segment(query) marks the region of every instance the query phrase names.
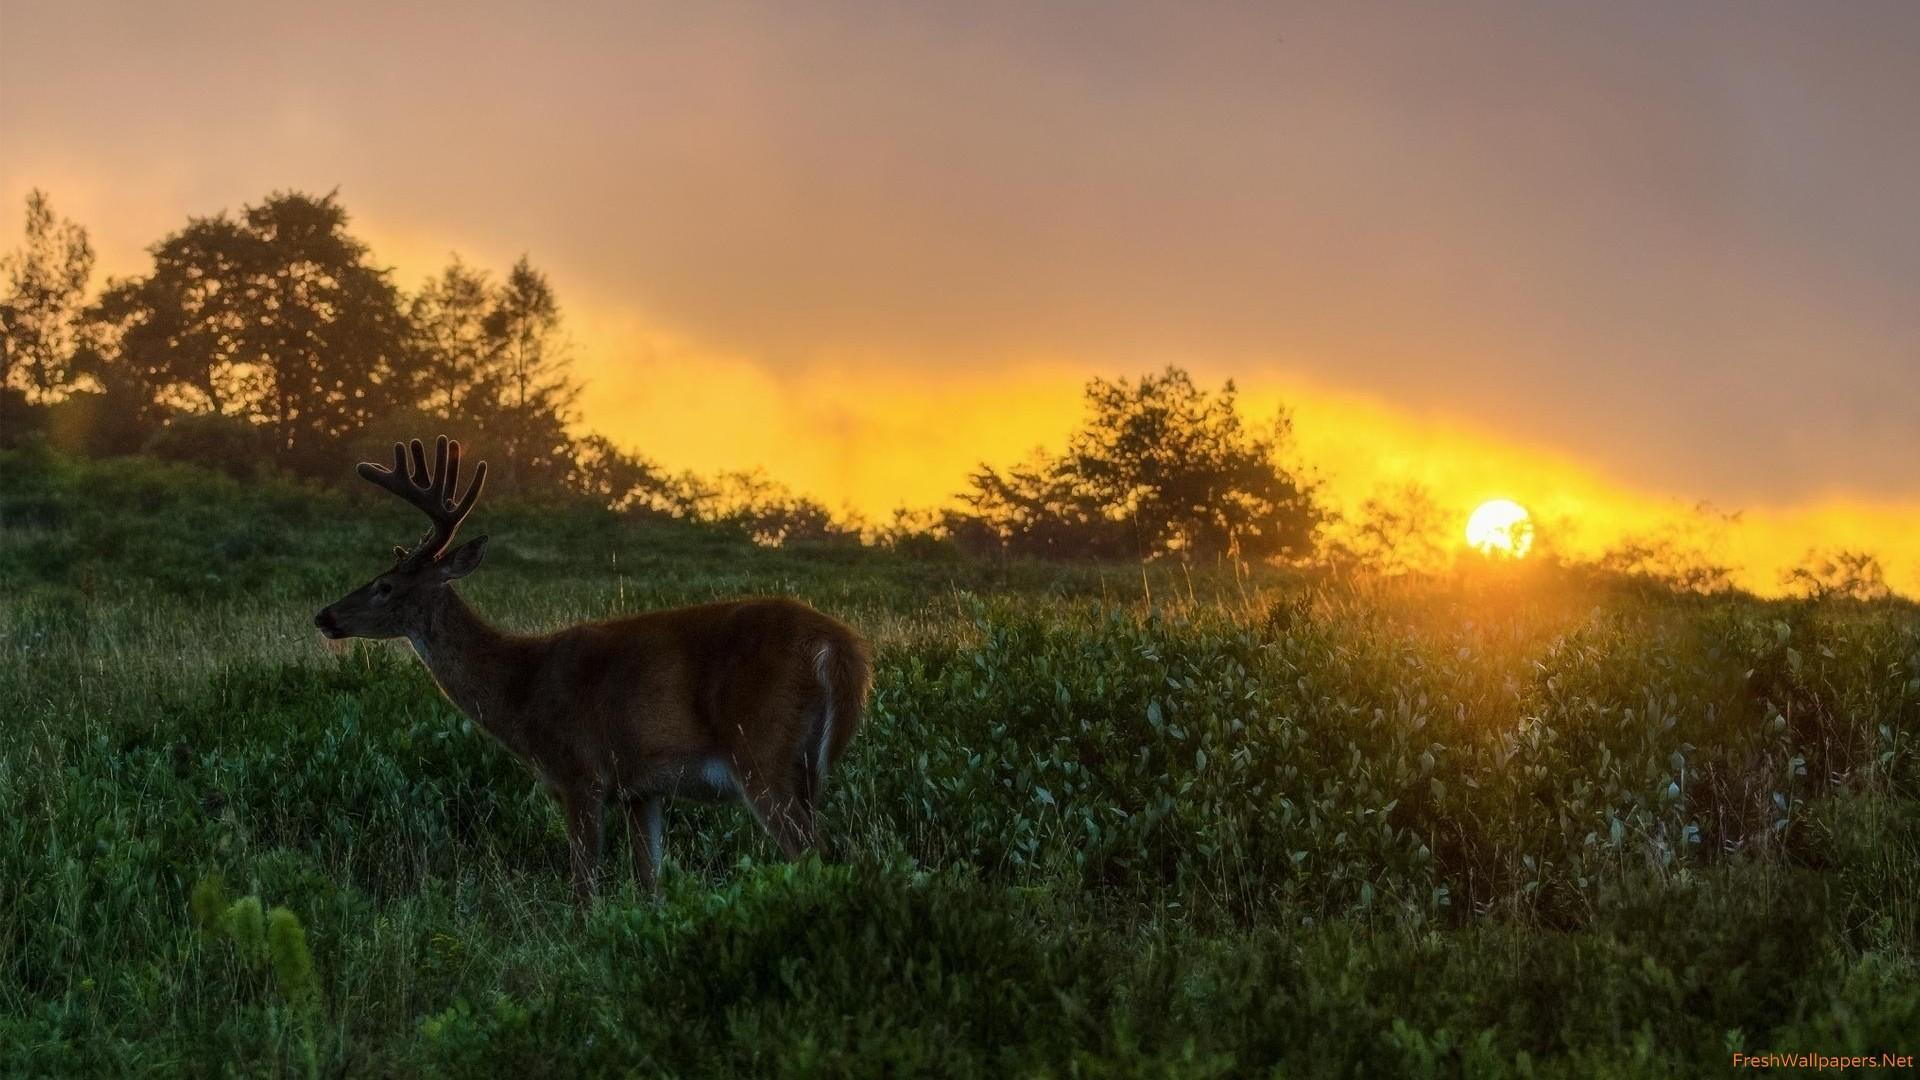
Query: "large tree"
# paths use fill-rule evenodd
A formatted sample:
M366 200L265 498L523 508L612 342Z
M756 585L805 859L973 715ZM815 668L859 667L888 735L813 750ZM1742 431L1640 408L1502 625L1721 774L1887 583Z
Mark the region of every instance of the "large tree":
M1044 558L1079 559L1109 559L1136 556L1147 550L1134 523L1115 514L1074 472L1065 461L1036 453L1030 460L1005 471L983 464L969 477L970 489L960 496L967 510L946 513L942 526L965 551L1001 551Z
M429 280L411 301L410 312L416 340L416 366L421 406L445 421L461 419L469 412L479 391L497 378L501 344L490 326L497 296L487 272L469 267L457 257L437 276Z
M56 217L47 196L36 188L26 198L25 244L0 260L0 356L0 408L9 392L14 390L33 400L44 402L69 389L74 376L72 365L79 316L95 257L85 229L70 220Z
M367 247L347 232L348 217L335 196L277 193L233 219L224 214L191 220L186 228L154 245L152 274L111 285L97 307L98 317L113 330L111 358L147 386L154 400L176 408L236 417L264 428L280 461L304 472L326 468L325 452L362 429L369 419L412 397L405 357L411 330L387 271L369 263Z
M506 464L502 479L508 488L558 488L571 470L573 441L567 430L579 388L570 375L571 357L562 333L559 304L545 275L522 256L493 297L484 325L488 367L469 399L475 420Z
M972 490L963 496L971 509L948 523L962 542L986 538L1015 553L1102 558L1123 552L1149 557L1177 552L1184 556L1264 558L1308 553L1320 516L1310 483L1288 468L1281 458L1291 426L1283 411L1266 431L1251 430L1238 413L1236 390L1230 381L1217 395L1200 390L1185 371L1173 367L1137 380L1094 378L1086 388L1089 418L1070 438L1066 454L1004 473L985 465L972 477Z
M411 330L404 405L380 419L381 430L410 430L425 424L484 447L493 462L492 484L504 491L555 492L580 482L596 487L610 481L604 447L586 447L567 432L578 387L570 377L571 360L563 334L560 307L546 276L522 257L498 285L485 271L469 267L456 256L450 265L424 285L408 305ZM372 436L355 444L363 448L380 442Z
M484 325L498 356L499 400L503 407L519 410L539 408L544 403L554 403L546 412L563 412L575 393L567 375L569 359L561 331L561 317L557 300L545 274L533 267L524 255L513 265Z

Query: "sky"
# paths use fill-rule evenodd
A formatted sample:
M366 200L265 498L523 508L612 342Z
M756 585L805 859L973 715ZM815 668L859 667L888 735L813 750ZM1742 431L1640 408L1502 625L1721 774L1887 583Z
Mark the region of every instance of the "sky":
M1300 456L1318 467L1336 504L1419 481L1462 520L1482 498L1514 497L1579 551L1682 517L1699 501L1743 514L1725 553L1761 589L1810 547L1879 550L1902 590L1920 594L1920 130L1920 5L1905 3L1157 4L336 4L309 6L0 1L0 208L38 187L92 232L107 273L141 272L145 247L186 221L284 189L338 192L378 259L412 289L455 254L500 271L523 252L549 273L566 309L585 391L582 423L675 468L752 468L868 515L946 500L978 461L1006 463L1065 440L1085 379L1184 366L1209 383L1235 378L1252 413L1292 408Z

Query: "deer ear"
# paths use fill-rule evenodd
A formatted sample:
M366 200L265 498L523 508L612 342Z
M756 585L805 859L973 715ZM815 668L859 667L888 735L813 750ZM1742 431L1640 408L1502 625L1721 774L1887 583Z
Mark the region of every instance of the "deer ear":
M393 550L396 561L404 560L409 553L408 547L396 545Z
M482 535L454 549L435 564L440 580L449 581L462 578L473 572L481 563L488 537Z

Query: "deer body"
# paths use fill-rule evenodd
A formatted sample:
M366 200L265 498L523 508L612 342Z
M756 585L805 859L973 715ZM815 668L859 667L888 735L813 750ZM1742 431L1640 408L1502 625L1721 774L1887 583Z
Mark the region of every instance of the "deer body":
M815 816L828 771L857 730L871 678L867 646L849 626L794 600L762 599L709 604L578 625L544 636L514 635L494 628L469 608L450 583L478 566L485 537L446 553L462 511L445 496L458 472L458 445L442 439L437 449L438 479L427 473L422 445L415 441L412 489L426 491L437 531L388 572L319 613L314 621L327 636L406 637L452 703L537 773L557 798L566 820L576 898L584 904L591 894L602 841L604 805L611 800L624 808L641 884L656 886L664 801L671 798L742 800L789 858L815 843ZM362 465L362 473L390 488L406 483L400 446L392 472ZM470 508L484 477L484 466L462 506Z

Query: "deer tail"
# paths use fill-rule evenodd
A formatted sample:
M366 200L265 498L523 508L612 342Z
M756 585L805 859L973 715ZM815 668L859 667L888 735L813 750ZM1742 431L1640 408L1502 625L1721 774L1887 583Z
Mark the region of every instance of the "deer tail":
M821 640L814 649L813 672L821 691L821 707L813 727L807 750L815 790L823 788L827 772L839 758L860 724L871 685L871 660L867 644L852 632L843 632Z

